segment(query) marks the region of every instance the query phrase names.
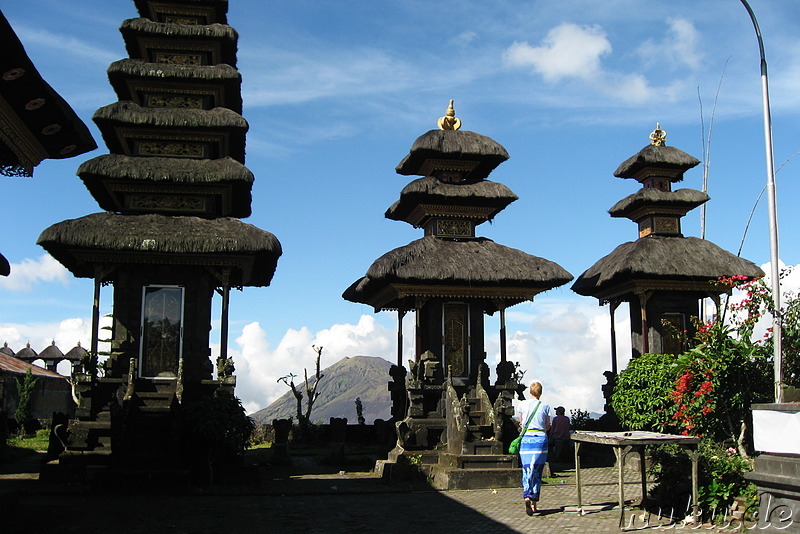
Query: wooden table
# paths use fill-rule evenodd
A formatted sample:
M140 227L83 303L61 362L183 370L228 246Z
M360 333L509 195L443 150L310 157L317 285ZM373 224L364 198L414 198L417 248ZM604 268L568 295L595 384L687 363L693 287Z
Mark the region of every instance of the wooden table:
M614 451L618 469L618 492L620 512L620 526L623 527L624 513L624 465L626 456L631 452L635 451L639 453L642 489L642 507L647 497L646 476L644 450L645 445L658 445L672 443L678 444L688 455L692 464L692 502L694 515L698 515L698 456L697 449L700 438L694 436L674 435L643 431L614 432L576 431L570 436L574 444L578 509L582 509L582 493L579 450L582 443L594 443L611 446Z

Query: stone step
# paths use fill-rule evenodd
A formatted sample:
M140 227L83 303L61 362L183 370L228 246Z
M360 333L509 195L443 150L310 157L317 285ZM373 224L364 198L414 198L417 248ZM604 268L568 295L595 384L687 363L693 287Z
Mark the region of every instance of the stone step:
M442 466L434 466L431 470L430 474L432 486L439 490L450 490L512 488L520 487L521 482L521 470L517 468L486 468L464 469Z

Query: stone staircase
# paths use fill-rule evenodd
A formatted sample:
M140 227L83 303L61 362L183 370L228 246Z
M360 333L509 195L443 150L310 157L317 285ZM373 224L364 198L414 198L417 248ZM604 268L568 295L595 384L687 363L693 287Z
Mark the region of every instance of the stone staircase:
M406 450L400 445L390 452L387 460L376 463L376 472L386 479L404 478L415 472L422 474L436 489L471 489L516 487L520 485L521 474L517 455L504 454L498 410L490 401L488 396L481 386L457 386L462 393L460 399L454 386L449 381L445 386L443 394L445 417L427 417L417 421L408 417L404 422L410 429L419 426L429 433L437 422L441 433L441 441L435 448L424 450Z

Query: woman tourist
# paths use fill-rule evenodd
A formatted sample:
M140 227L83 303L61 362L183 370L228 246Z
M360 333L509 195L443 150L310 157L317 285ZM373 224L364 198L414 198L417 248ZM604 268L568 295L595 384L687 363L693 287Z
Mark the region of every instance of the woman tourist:
M548 450L547 443L547 432L550 426L550 406L540 401L542 390L542 384L535 380L530 386L530 399L521 402L517 409L518 422L523 433L521 445L519 453L522 465L522 483L526 514L531 515L538 510L537 505L540 494L543 470L546 462Z

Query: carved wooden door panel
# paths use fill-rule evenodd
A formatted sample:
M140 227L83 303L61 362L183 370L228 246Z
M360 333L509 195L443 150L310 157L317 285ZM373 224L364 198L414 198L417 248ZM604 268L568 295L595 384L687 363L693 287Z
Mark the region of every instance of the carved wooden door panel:
M170 286L145 286L143 292L141 352L140 357L140 376L154 378L177 378L179 360L181 355L182 341L184 291L182 287Z
M445 373L449 366L453 377L466 377L469 373L469 336L468 305L464 303L445 303L443 309L443 348Z

